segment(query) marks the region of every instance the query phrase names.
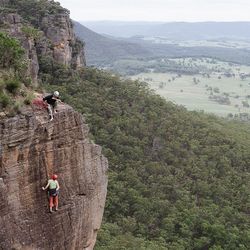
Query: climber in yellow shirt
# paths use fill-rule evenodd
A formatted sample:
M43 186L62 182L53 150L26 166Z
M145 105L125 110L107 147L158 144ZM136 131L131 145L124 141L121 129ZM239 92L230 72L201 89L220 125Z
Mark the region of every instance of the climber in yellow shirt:
M42 187L43 191L44 190L48 189L49 193L49 210L51 214L53 211L52 209L55 205L55 211L59 210L58 209L58 199L59 187L60 189L59 185L58 180L57 182L58 176L55 174L53 174L51 179L49 179L47 184L46 187Z

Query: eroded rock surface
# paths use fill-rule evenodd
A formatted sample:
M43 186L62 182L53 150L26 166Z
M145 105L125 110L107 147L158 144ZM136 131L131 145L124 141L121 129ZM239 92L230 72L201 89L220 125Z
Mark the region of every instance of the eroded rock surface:
M54 60L58 63L73 67L74 68L79 68L86 65L83 45L79 43L74 34L72 21L70 19L68 14L58 14L54 15L49 15L43 18L39 29L43 30L45 37L49 40L51 44L49 50L51 50ZM40 43L41 51L45 51L45 54L51 54L46 47L47 47L45 43Z
M33 85L38 86L38 75L39 71L43 66L53 62L74 69L78 69L87 65L86 64L84 49L84 43L77 39L74 33L73 24L66 9L62 9L60 13L48 14L39 16L39 12L35 14L38 15L36 26L33 22L28 22L23 15L22 11L12 9L8 7L13 7L9 0L0 0L0 31L8 33L10 36L14 37L20 41L22 46L25 50L25 60L28 66L27 71L27 75L31 78Z
M88 137L88 128L82 116L67 105L61 105L53 121L49 122L46 110L35 110L31 108L27 108L18 116L0 121L0 136L1 140L0 149L0 248L5 250L14 249L53 249L63 250L84 249L88 250L93 249L97 232L100 226L104 208L107 186L107 177L106 173L108 165L107 160L102 154L100 146L93 144ZM40 188L46 184L48 176L53 173L58 174L60 186L59 205L59 211L52 214L48 213L47 193Z

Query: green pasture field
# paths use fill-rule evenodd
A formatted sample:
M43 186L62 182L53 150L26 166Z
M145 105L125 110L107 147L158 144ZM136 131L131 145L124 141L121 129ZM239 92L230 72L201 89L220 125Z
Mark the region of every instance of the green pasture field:
M180 46L191 47L203 46L210 47L216 47L233 48L241 49L244 48L249 48L249 42L241 41L225 41L207 40L196 41L194 40L188 40L190 41L180 42L179 44Z
M213 113L222 116L226 116L229 114L250 113L250 107L246 107L250 104L250 77L248 76L243 79L241 78L241 74L250 74L250 66L233 65L225 62L216 61L211 64L208 58L207 61L203 59L194 61L189 58L180 58L178 59L171 59L177 62L186 64L190 63L204 66L210 73L208 77L203 74L189 75L182 74L178 76L176 73L141 73L130 78L147 82L151 88L155 90L159 94L167 99L185 107L190 110L201 110L208 113ZM230 103L224 104L219 103L208 97L217 95L224 98L226 95ZM227 78L223 73L228 72L236 75ZM246 103L244 106L242 102Z
M236 74L239 76L240 73L250 73L250 66L242 65L231 63L220 61L210 58L192 58L186 57L188 58L180 58L168 59L181 65L187 65L199 67L204 67L204 69L216 71L220 71L223 73L227 72L231 72Z
M155 43L164 44L170 44L182 46L187 47L199 47L197 46L206 47L216 47L229 48L242 49L246 49L250 48L250 46L249 41L241 40L225 40L221 39L215 40L217 39L199 40L189 40L183 41L169 40L168 38L164 37L149 37L144 39Z

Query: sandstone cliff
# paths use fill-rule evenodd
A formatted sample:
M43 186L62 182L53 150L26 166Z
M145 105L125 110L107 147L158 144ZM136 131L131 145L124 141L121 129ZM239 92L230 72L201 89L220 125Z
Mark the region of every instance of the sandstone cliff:
M39 26L44 33L47 39L49 39L51 45L48 47L42 43L40 43L40 50L42 47L42 55L43 53L47 54L52 53L54 60L59 63L69 66L73 66L73 68L77 68L81 67L85 65L85 59L84 54L83 47L79 46L79 42L76 38L73 29L73 25L68 15L63 13L64 14L50 15L43 17L41 22Z
M0 0L0 30L8 33L20 41L26 53L26 59L28 66L27 75L30 76L34 85L38 85L38 78L40 59L49 58L56 63L64 65L73 69L77 69L86 65L84 50L84 43L77 39L73 30L73 24L70 18L69 12L61 6L57 12L56 10L51 13L41 9L38 4L39 2L33 4L33 10L36 13L30 13L32 10L29 10L29 4L27 1L27 6L23 6L26 2L19 1ZM30 17L34 14L35 18L33 19ZM37 37L34 33L40 33ZM54 3L52 0L51 4Z
M30 107L23 110L20 115L0 121L0 136L1 140L0 151L0 249L6 250L13 249L54 249L63 250L84 249L88 250L93 249L97 232L100 226L105 202L107 183L106 173L108 164L106 159L101 153L101 148L91 142L88 137L88 128L82 116L67 105L59 105L59 111L52 122L48 122L48 116L46 110L39 110ZM48 204L46 192L42 191L41 187L46 184L47 179L53 172L58 174L61 188L59 199L59 211L52 214L48 213Z
M66 105L59 105L59 111L52 122L48 122L48 115L45 109L40 109L34 105L22 109L20 114L12 118L0 118L0 249L6 250L13 249L61 249L69 250L78 249L92 250L95 243L97 231L100 226L105 203L107 184L107 160L101 153L101 148L91 142L88 138L88 128L82 116ZM25 51L25 58L27 69L25 79L32 79L32 86L39 84L39 73L45 64L53 72L55 64L61 65L72 70L85 66L84 44L78 40L73 32L73 27L69 16L69 12L54 1L10 0L0 0L0 32L5 32L19 40ZM52 214L48 213L47 193L40 188L45 185L52 173L58 174L60 186L59 211ZM12 96L13 99L18 97Z

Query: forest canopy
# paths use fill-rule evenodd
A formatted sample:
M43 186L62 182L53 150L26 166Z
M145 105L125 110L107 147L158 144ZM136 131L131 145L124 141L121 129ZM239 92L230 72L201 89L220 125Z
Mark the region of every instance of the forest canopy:
M62 94L65 101L84 114L89 124L94 141L103 146L104 153L108 157L110 166L108 194L103 225L98 238L96 249L233 249L247 249L250 243L249 218L250 199L249 190L250 139L248 134L249 124L228 121L214 116L196 112L189 112L184 108L175 105L154 94L144 83L120 79L105 72L94 69L84 69L77 75L70 77L70 71L64 71L64 74L58 74L50 80L56 79L52 85L45 85L49 89L58 89Z

